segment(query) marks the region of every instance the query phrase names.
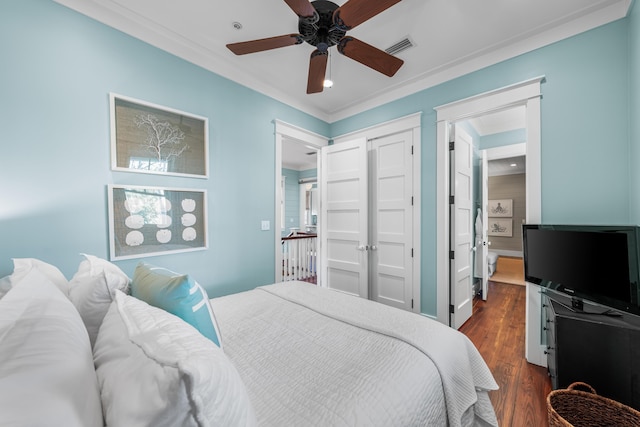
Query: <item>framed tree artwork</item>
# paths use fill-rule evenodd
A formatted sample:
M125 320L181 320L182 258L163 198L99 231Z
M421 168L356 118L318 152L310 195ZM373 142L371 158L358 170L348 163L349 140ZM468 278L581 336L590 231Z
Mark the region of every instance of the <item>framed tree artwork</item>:
M110 93L111 141L111 170L202 178L208 178L208 119L203 117L112 93Z
M207 248L207 239L206 190L154 187L109 185L108 189L110 256L111 260L118 260L189 251L203 250Z

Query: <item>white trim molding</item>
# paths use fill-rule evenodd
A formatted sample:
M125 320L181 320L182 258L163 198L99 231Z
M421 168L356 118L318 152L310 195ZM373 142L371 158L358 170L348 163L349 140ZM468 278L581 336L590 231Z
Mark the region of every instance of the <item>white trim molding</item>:
M418 112L413 114L365 128L338 136L333 138L334 143L336 144L346 140L350 140L364 137L369 140L397 133L411 129L420 128L421 122L422 112Z

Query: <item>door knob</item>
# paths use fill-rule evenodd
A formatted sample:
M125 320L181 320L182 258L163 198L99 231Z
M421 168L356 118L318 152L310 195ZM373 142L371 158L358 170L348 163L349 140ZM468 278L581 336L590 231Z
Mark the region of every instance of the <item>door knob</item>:
M377 246L375 245L373 245L369 248L373 251L377 250Z
M361 251L365 251L369 248L368 247L364 245L361 245L357 247L357 250Z

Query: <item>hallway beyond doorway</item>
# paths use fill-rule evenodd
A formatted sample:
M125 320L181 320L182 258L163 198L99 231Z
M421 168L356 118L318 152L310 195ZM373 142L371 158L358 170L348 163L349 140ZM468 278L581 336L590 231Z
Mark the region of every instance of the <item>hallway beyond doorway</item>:
M503 256L499 256L495 273L489 278L490 281L511 284L525 286L524 273L523 258Z

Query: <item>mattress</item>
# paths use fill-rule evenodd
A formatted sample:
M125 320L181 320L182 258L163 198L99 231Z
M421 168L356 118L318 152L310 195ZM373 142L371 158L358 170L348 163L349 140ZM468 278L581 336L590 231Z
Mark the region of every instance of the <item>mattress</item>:
M463 334L426 317L302 282L285 282L211 300L220 329L225 351L238 370L246 386L260 426L441 426L498 425L487 392L498 388L486 365L474 346Z

